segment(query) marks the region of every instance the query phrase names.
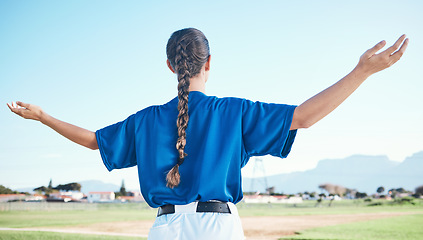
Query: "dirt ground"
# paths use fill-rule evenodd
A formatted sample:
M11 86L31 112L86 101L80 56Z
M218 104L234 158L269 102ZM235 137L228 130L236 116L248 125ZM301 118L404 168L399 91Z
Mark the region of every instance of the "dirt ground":
M351 214L327 215L315 215L293 216L274 216L252 217L243 217L241 218L246 238L249 240L276 239L283 236L295 234L295 232L311 228L341 224L362 221L406 215L411 213L401 212L395 213L373 213ZM39 229L45 231L51 230L55 231L77 233L94 234L108 233L111 235L136 236L147 237L149 229L152 225L154 221L147 221L114 222L106 223L99 223L82 226L62 227L59 228Z
M288 235L292 235L299 231L311 228L335 225L340 224L384 218L405 215L410 213L399 212L397 213L375 213L353 214L327 215L316 215L294 216L277 216L255 217L243 217L242 221L245 235L248 240L275 239Z

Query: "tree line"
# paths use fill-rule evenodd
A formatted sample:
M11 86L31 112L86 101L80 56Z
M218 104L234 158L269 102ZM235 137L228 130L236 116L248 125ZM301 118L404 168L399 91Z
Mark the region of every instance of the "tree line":
M51 178L49 184L47 187L43 186L38 187L33 189L33 191L41 193L42 192L46 194L47 195L56 191L81 191L81 184L74 182L66 184L60 184L55 187L53 187Z
M15 191L9 188L2 185L0 185L0 194L27 194L29 193Z
M354 189L350 189L342 186L329 183L325 183L327 184L323 184L319 185L319 188L325 191L330 195L347 196L358 198L364 198L368 197L367 193L363 192L360 192ZM399 188L393 188L388 190L387 193L390 196L395 198L396 195L404 193L408 193L414 197L419 198L423 195L423 184L415 189L415 192L408 191L401 187ZM383 193L385 192L385 187L381 186L376 189L377 194L378 193L379 197L384 197Z
M366 192L361 192L355 189L346 188L344 186L328 183L317 185L322 191L321 193L311 192L307 191L295 194L276 193L273 187L268 188L265 193L260 193L260 195L264 195L285 196L289 197L294 196L299 196L303 197L305 195L309 198L313 199L318 198L334 197L335 196L351 198L361 199L369 197ZM385 187L381 186L376 189L377 195L374 195L379 198L383 198L387 195L393 198L401 194L406 193L416 198L420 198L423 194L423 184L415 189L415 192L409 191L401 187L399 188L393 188L386 191L386 195L384 195L385 191ZM253 195L258 194L255 192L244 192L245 195Z

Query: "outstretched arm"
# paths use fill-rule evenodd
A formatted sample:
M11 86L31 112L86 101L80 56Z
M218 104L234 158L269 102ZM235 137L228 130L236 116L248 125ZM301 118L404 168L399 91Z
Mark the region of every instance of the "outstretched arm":
M409 38L405 39L405 35L402 35L395 43L395 44L379 54L375 54L386 45L386 41L381 41L372 48L368 50L361 56L358 64L349 74L328 88L309 99L300 105L295 110L290 130L302 128L308 128L326 116L336 108L347 98L371 75L389 67L399 60L407 48Z
M63 136L76 143L86 147L94 150L98 149L97 140L94 132L90 131L68 123L64 122L53 117L44 112L39 106L21 102L15 102L17 103L7 104L10 110L16 114L26 119L31 119L42 122L42 123L51 128Z

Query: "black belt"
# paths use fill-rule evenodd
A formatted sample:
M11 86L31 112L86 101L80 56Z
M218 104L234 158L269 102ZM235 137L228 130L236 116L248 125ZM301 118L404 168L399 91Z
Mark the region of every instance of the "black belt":
M219 202L198 202L196 212L206 212L227 213L231 213L230 209L227 203ZM171 214L175 213L175 205L168 204L163 206L159 207L157 217L167 214Z

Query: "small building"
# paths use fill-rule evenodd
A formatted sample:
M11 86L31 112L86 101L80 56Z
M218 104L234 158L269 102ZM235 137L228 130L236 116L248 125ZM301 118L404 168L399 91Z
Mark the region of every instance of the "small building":
M64 199L64 202L73 201L80 201L84 196L84 194L78 191L61 191L57 192L54 192L49 194L50 198L55 199Z
M293 204L302 203L303 199L300 197L290 197L284 196L264 195L246 195L248 196L244 196L243 201L246 203L272 203L289 204Z
M45 195L41 194L33 194L31 195L26 197L25 201L28 202L38 202L45 201L47 197Z
M0 194L0 202L6 202L21 201L25 201L26 195L24 194Z
M88 196L87 197L88 202L113 202L115 199L115 193L113 192L89 192Z
M139 191L129 191L128 193L127 191L127 196L120 196L116 198L121 202L145 202L145 201L142 195Z

